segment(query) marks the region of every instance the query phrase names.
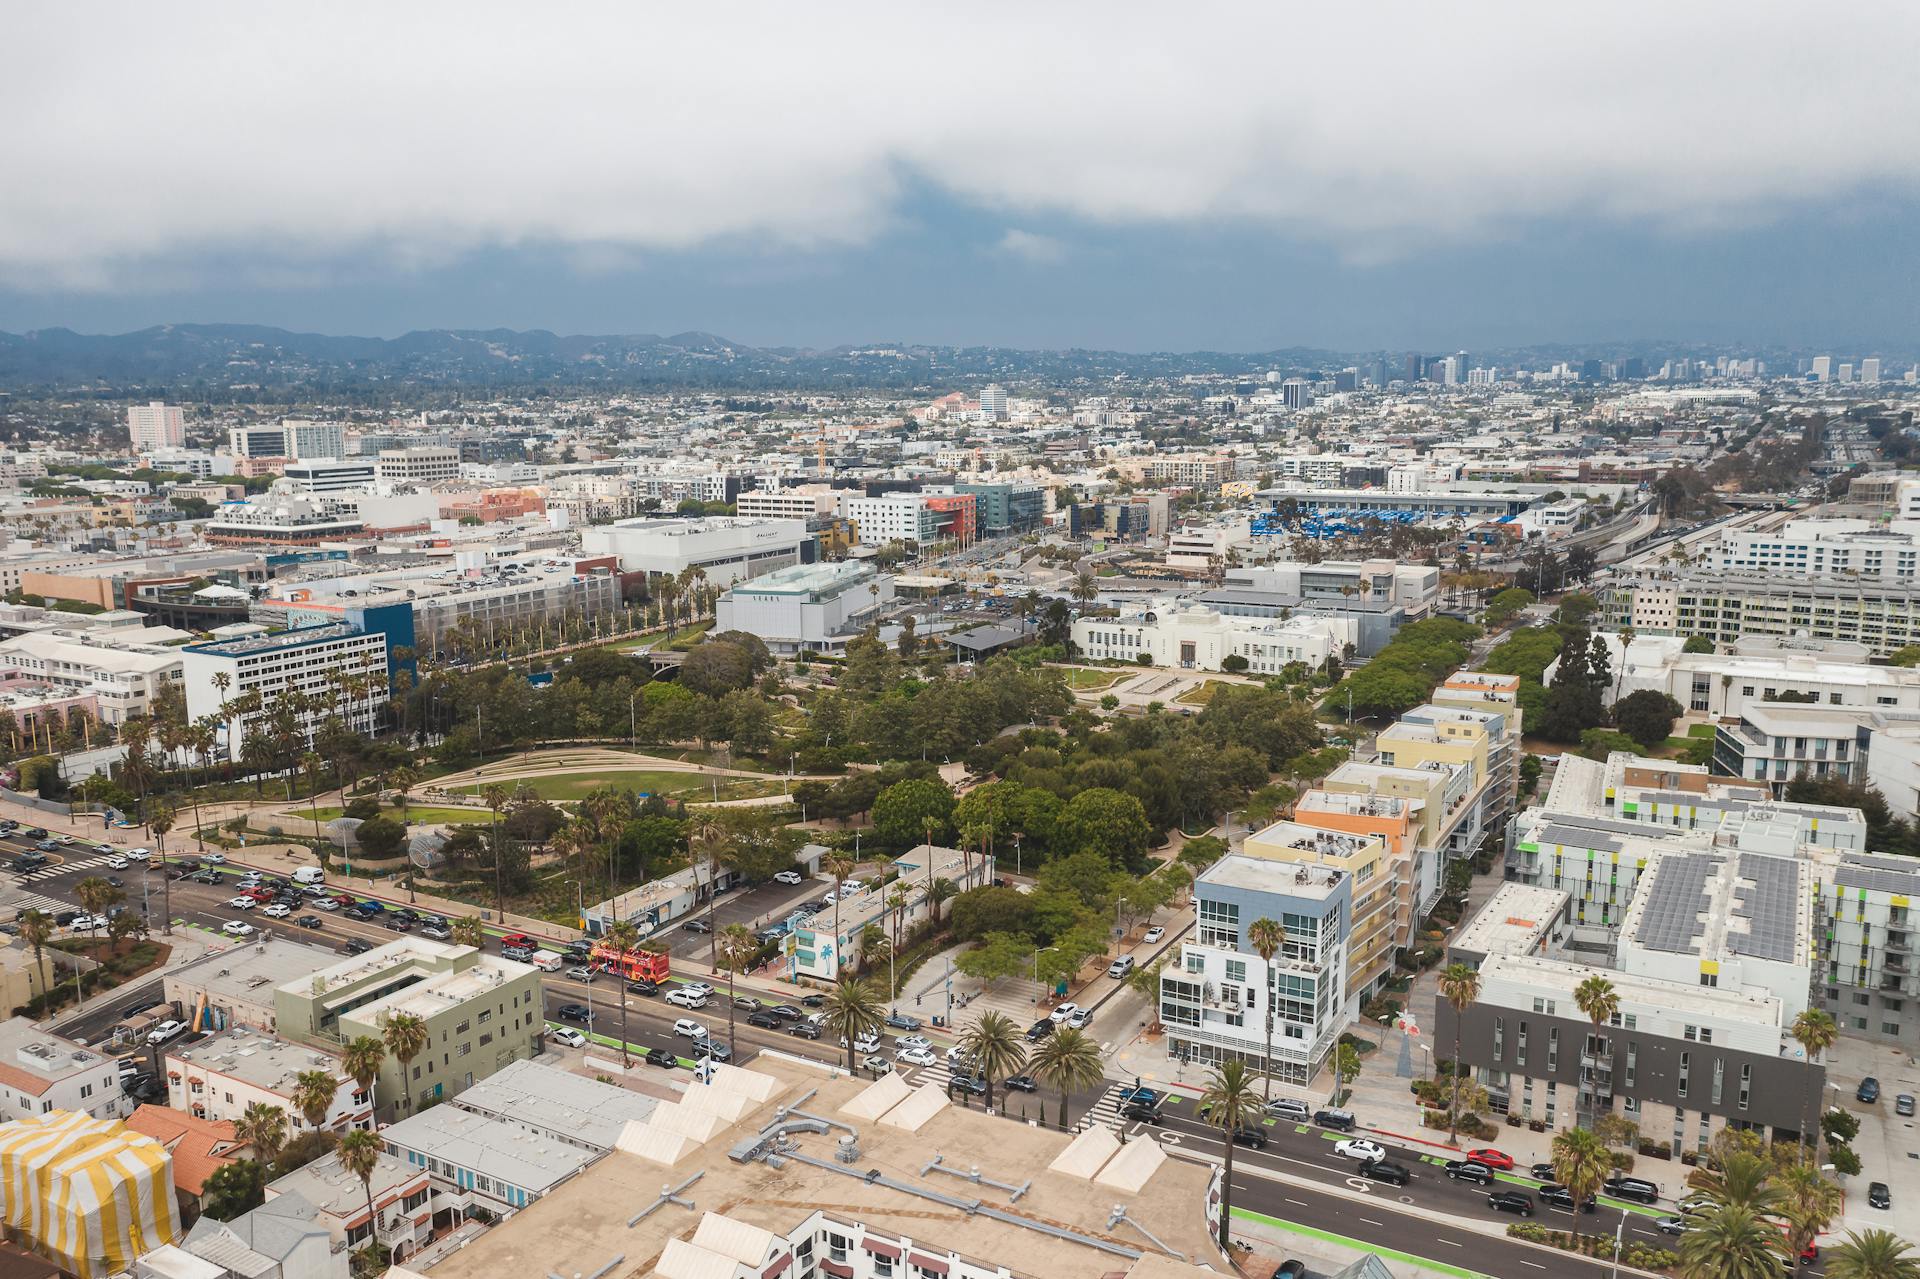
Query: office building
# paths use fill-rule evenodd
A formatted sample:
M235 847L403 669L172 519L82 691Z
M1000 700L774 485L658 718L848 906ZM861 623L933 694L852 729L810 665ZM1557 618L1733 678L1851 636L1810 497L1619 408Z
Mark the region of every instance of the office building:
M929 497L918 493L892 493L873 497L851 497L843 500L842 511L857 526L861 545L882 546L896 542L922 547L929 546L941 537L942 522Z
M157 401L148 404L128 406L127 423L132 449L136 454L158 449L179 448L185 445L184 413L182 408Z
M155 644L109 643L98 637L35 630L0 642L0 670L91 698L103 722L118 726L132 716L148 716L154 700L165 687L178 685L185 679L180 649Z
M991 420L1005 420L1009 416L1008 397L1004 387L996 384L989 384L980 393L979 402L981 414Z
M287 460L287 434L284 426L277 424L228 428L229 451L237 458L259 460L266 459Z
M1726 645L1745 635L1841 640L1860 644L1879 657L1920 641L1920 583L1908 581L1838 580L1755 572L1710 572L1639 570L1608 585L1601 593L1605 626L1611 629L1631 628L1638 634L1700 636Z
M837 514L842 492L824 485L808 485L800 487L764 490L750 490L740 494L735 505L736 515L741 518L809 521Z
M1274 1012L1273 1075L1294 1085L1307 1085L1321 1071L1349 1017L1347 934L1353 903L1352 875L1338 866L1229 854L1204 870L1194 881L1195 932L1161 973L1160 1016L1172 1047L1186 1059L1209 1063L1240 1059L1256 1072L1265 1067L1265 1021L1270 1001ZM1282 924L1286 940L1270 964L1262 960L1246 936L1249 925L1263 918Z
M178 1238L182 1229L171 1177L171 1158L160 1143L113 1120L95 1119L80 1111L55 1110L30 1114L12 1114L0 1128L0 1217L10 1236L77 1279L105 1279L125 1273L140 1254Z
M745 631L759 637L774 655L785 657L808 651L823 654L841 654L850 640L864 631L868 617L894 600L894 579L866 562L850 561L792 566L732 585L718 600L715 625L717 631Z
M376 464L376 473L379 480L390 483L430 484L439 481L459 478L460 457L458 449L435 446L416 446L396 449L384 449L379 452Z
M378 478L374 461L363 459L322 458L287 463L280 472L290 488L300 494L326 494L363 490L372 486Z
M1219 671L1230 658L1239 658L1251 674L1277 674L1296 664L1312 669L1354 644L1357 652L1360 627L1353 618L1333 615L1303 614L1284 619L1230 616L1199 602L1147 601L1114 618L1082 617L1072 623L1073 646L1087 659L1135 662L1144 654L1154 666Z
M407 1012L427 1022L429 1048L406 1067L389 1054L374 1085L376 1107L399 1105L408 1113L430 1102L449 1099L508 1063L540 1053L546 1028L539 969L485 954L472 947L405 937L276 987L275 998L280 1035L333 1050L361 1035L381 1036L388 1016Z
M216 1031L240 1025L271 1033L276 1029L273 990L277 985L331 963L338 955L332 948L265 931L245 946L211 950L200 958L168 968L163 975L164 995L198 1031Z
M1285 408L1292 410L1303 410L1312 406L1314 397L1311 384L1300 378L1290 378L1282 383L1281 390L1282 398Z
M285 439L285 455L294 460L344 459L347 455L344 425L337 423L289 419L282 423Z
M1861 362L1859 380L1864 384L1878 384L1881 379L1882 361L1877 357L1867 357Z
M292 494L270 494L246 503L229 503L218 508L205 526L204 535L210 543L234 546L313 546L324 542L357 538L366 528L357 511L327 499L305 497Z
M302 1073L324 1072L334 1079L337 1092L319 1129L334 1132L371 1126L373 1115L372 1097L359 1091L336 1053L275 1038L269 1033L237 1026L192 1043L178 1041L164 1051L163 1070L172 1109L205 1121L239 1121L251 1104L278 1107L286 1113L290 1137L308 1128L295 1098Z
M1833 357L1824 355L1813 358L1812 363L1812 376L1815 381L1824 383L1833 380L1834 364Z
M812 540L804 521L796 519L752 519L736 517L708 517L696 519L635 518L582 529L582 553L590 557L616 556L622 573L644 573L648 578L676 576L690 567L700 569L708 585L725 588L735 582L813 559Z
M1427 615L1439 600L1441 571L1434 567L1382 559L1361 561L1281 562L1250 567L1228 567L1224 581L1229 588L1272 592L1298 601L1295 607L1335 607L1371 601L1387 601L1402 609L1406 620L1417 620Z
M309 742L322 721L337 714L356 732L371 733L390 690L387 636L344 621L187 645L179 650L189 718L213 716L225 722L225 757L236 762L243 758L248 733L259 731L265 716L287 692L306 694L311 706L299 715L299 731ZM259 709L246 709L255 700Z
M116 1060L86 1046L35 1026L29 1019L17 1015L0 1022L0 1113L10 1119L72 1111L90 1119L117 1120L131 1112L133 1105L120 1088Z
M1723 535L1713 553L1713 567L1724 572L1754 571L1769 574L1888 583L1911 582L1920 577L1920 540L1911 532L1889 530L1863 519L1798 519L1772 531L1739 530Z

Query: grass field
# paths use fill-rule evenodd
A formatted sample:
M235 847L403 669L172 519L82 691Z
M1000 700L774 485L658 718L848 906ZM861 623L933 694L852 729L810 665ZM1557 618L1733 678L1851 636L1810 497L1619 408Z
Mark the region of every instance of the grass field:
M1225 686L1223 682L1209 680L1176 698L1176 703L1191 706L1205 706L1220 688Z
M595 773L564 773L504 781L509 788L515 789L524 784L545 799L552 801L580 800L599 787L609 785L650 794L681 796L689 800L714 797L715 788L711 780L698 774L655 770L609 770ZM749 779L722 779L718 783L718 799L747 798L780 793L780 784ZM455 790L462 793L477 793L480 787L460 787Z
M1076 690L1096 690L1110 687L1121 678L1122 672L1085 669L1081 668L1065 668L1062 673L1069 688Z
M493 820L490 810L428 806L415 804L406 809L405 818L417 822L442 823L485 823ZM320 822L326 822L342 816L343 810L338 807L322 806L315 810L301 808L287 812L288 817L306 817L314 814ZM398 820L403 816L397 807L389 805L381 808L381 815Z
M637 652L650 650L654 645L662 640L663 636L655 634L624 641L609 646L615 651L622 652Z

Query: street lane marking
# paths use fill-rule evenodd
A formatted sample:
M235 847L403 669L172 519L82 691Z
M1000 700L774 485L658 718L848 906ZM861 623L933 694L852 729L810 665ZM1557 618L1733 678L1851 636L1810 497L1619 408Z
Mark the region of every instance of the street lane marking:
M1286 1197L1285 1202L1296 1206L1305 1207L1311 1207L1307 1202Z
M1362 1223L1379 1228L1384 1228L1384 1223L1370 1219L1364 1218L1358 1218Z
M1521 1258L1514 1258L1521 1264L1537 1269L1543 1270L1547 1268L1540 1263L1535 1262Z
M1450 1240L1437 1235L1434 1237L1436 1242L1444 1243L1450 1246L1459 1247L1464 1246L1456 1241Z

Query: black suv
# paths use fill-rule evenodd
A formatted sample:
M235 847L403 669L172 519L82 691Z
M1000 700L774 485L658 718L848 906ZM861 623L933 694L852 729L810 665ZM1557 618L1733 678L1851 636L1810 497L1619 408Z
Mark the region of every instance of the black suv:
M1026 1033L1026 1038L1030 1041L1039 1041L1053 1034L1056 1027L1050 1018L1042 1018L1034 1023Z
M1268 1144L1268 1136L1263 1127L1240 1126L1233 1129L1232 1138L1235 1143L1264 1150Z
M1655 1204L1659 1197L1658 1187L1650 1181L1632 1177L1616 1176L1607 1179L1603 1186L1605 1193L1618 1198L1648 1204Z
M816 1023L805 1021L798 1021L788 1027L787 1033L793 1036L811 1040L819 1040L822 1034L820 1026Z
M1157 1124L1162 1123L1162 1116L1157 1106L1150 1103L1130 1102L1122 1107L1121 1113L1122 1119Z
M1315 1112L1314 1117L1315 1124L1331 1130L1350 1132L1354 1130L1356 1124L1355 1117L1348 1111L1332 1109L1322 1109Z
M983 1076L957 1074L950 1077L948 1087L950 1093L956 1090L961 1091L973 1096L984 1096L987 1090L987 1081Z
M1512 1213L1530 1218L1534 1212L1534 1203L1530 1195L1520 1191L1500 1191L1488 1195L1488 1205L1496 1211Z
M1404 1165L1383 1160L1370 1160L1360 1164L1359 1175L1370 1180L1402 1186L1407 1185L1411 1179L1411 1170Z
M1571 1188L1557 1184L1549 1184L1539 1187L1539 1196L1542 1203L1571 1210L1576 1206ZM1587 1213L1596 1212L1596 1200L1590 1195L1580 1206L1581 1210Z
M1495 1178L1492 1170L1484 1165L1468 1160L1451 1160L1444 1165L1444 1171L1449 1178L1457 1180L1468 1180L1483 1186L1490 1185Z
M627 984L626 989L630 993L646 996L652 996L657 994L659 990L658 983L650 979L638 978Z
M643 1059L649 1064L670 1069L678 1067L679 1060L676 1054L664 1048L655 1047L648 1050Z
M782 1024L779 1018L766 1011L755 1011L748 1016L746 1020L749 1026L770 1029L778 1029Z

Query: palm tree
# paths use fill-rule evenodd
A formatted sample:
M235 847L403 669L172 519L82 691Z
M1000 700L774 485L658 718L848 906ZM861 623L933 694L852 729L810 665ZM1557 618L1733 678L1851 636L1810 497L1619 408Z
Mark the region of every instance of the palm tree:
M299 1072L296 1076L292 1099L295 1107L309 1127L318 1130L323 1127L338 1091L338 1081L329 1071L320 1069Z
M854 1070L854 1042L865 1035L877 1031L885 1021L884 1005L870 982L849 976L841 979L825 998L824 1019L827 1028L838 1033L846 1043L849 1074Z
M1791 1033L1806 1054L1807 1061L1811 1063L1837 1040L1837 1024L1831 1015L1823 1010L1810 1008L1801 1012L1792 1024ZM1800 1142L1805 1149L1811 1132L1810 1105L1812 1094L1810 1088L1803 1096ZM1810 1079L1813 1072L1807 1072Z
M362 1034L349 1042L342 1053L343 1068L356 1085L357 1091L367 1096L370 1106L374 1101L374 1085L387 1055L385 1047L379 1038Z
M1839 1214L1842 1205L1839 1187L1811 1161L1796 1162L1778 1174L1777 1187L1780 1198L1779 1216L1786 1222L1790 1255L1797 1258Z
M1829 1250L1826 1259L1826 1273L1830 1279L1920 1279L1920 1259L1913 1255L1912 1245L1892 1232L1876 1229L1849 1233L1845 1241Z
M842 959L841 934L841 899L844 895L844 883L851 874L856 863L850 855L839 849L828 853L822 860L822 867L834 882L834 939L836 972Z
M1456 962L1449 965L1439 977L1439 989L1442 996L1455 1011L1455 1029L1452 1074L1452 1096L1449 1115L1450 1141L1457 1141L1457 1121L1459 1102L1459 1085L1461 1066L1461 1027L1466 1012L1477 1000L1480 989L1480 977L1477 970L1463 963Z
M384 1046L394 1056L400 1067L403 1090L409 1110L413 1105L413 1094L406 1076L411 1062L428 1044L429 1032L425 1021L416 1015L408 1013L392 1013L387 1017L383 1031Z
M1198 1103L1199 1111L1209 1125L1221 1131L1225 1147L1224 1174L1221 1186L1222 1199L1219 1228L1219 1246L1225 1251L1229 1246L1234 1153L1237 1145L1233 1134L1254 1124L1257 1104L1244 1061L1232 1058L1215 1068Z
M1597 1193L1613 1170L1611 1154L1596 1134L1589 1128L1574 1128L1556 1134L1551 1143L1551 1160L1557 1181L1570 1191L1575 1205L1572 1228L1574 1252L1579 1252L1579 1228L1580 1206Z
M628 1039L628 1005L626 983L625 959L639 942L640 930L634 922L624 919L616 919L605 928L604 943L617 951L621 961L617 974L620 990L621 1036L622 1062L624 1068L630 1067L631 1063Z
M1263 1059L1263 1100L1271 1101L1272 1065L1271 1051L1275 1022L1274 982L1271 968L1272 959L1284 943L1284 930L1279 923L1269 918L1259 918L1248 927L1247 939L1262 959L1266 992L1263 1002L1265 1007L1265 1045Z
M1002 1013L989 1011L969 1026L959 1037L959 1042L986 1081L985 1103L988 1110L992 1109L994 1080L1018 1073L1025 1064L1027 1058L1024 1034L1014 1021Z
M1047 1039L1028 1061L1030 1072L1060 1092L1060 1128L1066 1130L1069 1096L1072 1091L1093 1087L1103 1077L1103 1068L1097 1043L1078 1029L1066 1028Z
M728 986L728 1025L730 1054L737 1052L736 1031L735 983L738 971L750 964L758 949L758 940L746 924L735 922L720 928L717 940L717 951L720 964L727 972Z
M363 1183L369 1215L370 1246L377 1248L379 1244L377 1219L371 1194L371 1178L376 1170L381 1150L381 1141L374 1132L361 1129L347 1132L342 1137L335 1150L335 1157L341 1167Z
M1593 1036L1597 1039L1602 1028L1619 1013L1620 1003L1618 995L1612 983L1602 975L1594 974L1581 981L1574 992L1574 1003L1589 1019L1593 1027ZM1597 1095L1583 1082L1582 1092L1592 1099L1588 1103L1590 1119L1598 1114ZM1456 1081L1458 1072L1456 1063Z
M481 920L477 916L467 915L453 921L449 930L454 941L459 944L478 948L484 945L485 931Z
M54 927L51 917L37 909L29 908L19 912L16 921L18 936L32 949L36 967L40 973L42 998L50 993L51 978L45 962L44 949L52 934Z
M1751 1207L1733 1205L1694 1215L1692 1227L1682 1236L1679 1246L1681 1261L1679 1272L1686 1279L1779 1279L1787 1263L1784 1238L1777 1226Z
M1688 1181L1720 1206L1749 1209L1763 1214L1777 1211L1781 1201L1780 1191L1770 1183L1775 1167L1770 1158L1743 1150L1734 1150L1720 1157L1715 1168L1695 1168Z
M494 862L497 918L503 921L505 917L501 851L498 828L500 811L505 807L511 796L505 784L491 783L482 788L482 800L492 813L491 839Z
M707 921L710 939L710 965L718 966L718 931L715 925L717 911L718 879L727 850L727 829L711 816L704 816L698 820L690 835L690 846L696 843L706 864L708 879L708 908Z
M163 932L171 936L170 886L173 877L165 872L167 864L164 843L165 835L174 827L175 813L171 807L163 804L157 807L148 817L148 825L154 836L156 853L160 869L163 894Z
M285 1112L281 1107L268 1105L256 1101L249 1104L234 1125L236 1137L254 1148L261 1168L269 1167L285 1145L287 1134L287 1121Z
M1089 603L1097 597L1099 590L1095 574L1089 570L1081 569L1076 575L1070 589L1072 596L1083 606Z

